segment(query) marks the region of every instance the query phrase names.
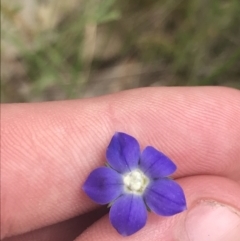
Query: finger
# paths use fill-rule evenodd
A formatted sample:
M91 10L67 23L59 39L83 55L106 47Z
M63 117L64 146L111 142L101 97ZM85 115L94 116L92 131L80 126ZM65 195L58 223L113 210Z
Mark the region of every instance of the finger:
M50 226L35 230L34 231L19 235L3 239L3 241L55 241L53 240L62 241L72 241L78 236L87 228L99 219L104 216L107 212L108 211L106 207L104 207L82 215L73 218Z
M237 183L222 177L208 176L196 176L179 179L180 185L184 188L188 204L188 210L180 214L170 217L161 217L151 213L148 218L146 226L138 232L128 238L133 241L157 241L161 240L168 241L178 240L187 241L201 241L205 240L210 241L238 241L240 236L240 187ZM105 241L110 241L112 240L119 241L123 239L111 225L107 215L91 226L74 241L90 241L94 240Z
M87 211L95 206L80 189L87 176L91 170L103 164L105 160L105 149L115 131L123 131L135 136L140 142L142 146L152 145L171 157L178 166L178 170L175 177L198 174L212 174L225 176L235 179L239 178L240 166L239 160L240 154L240 134L239 130L240 124L238 120L240 116L240 96L239 91L222 88L149 88L129 91L99 98L75 101L34 104L5 105L2 109L2 193L1 197L2 213L2 235L9 235L21 233L67 219Z

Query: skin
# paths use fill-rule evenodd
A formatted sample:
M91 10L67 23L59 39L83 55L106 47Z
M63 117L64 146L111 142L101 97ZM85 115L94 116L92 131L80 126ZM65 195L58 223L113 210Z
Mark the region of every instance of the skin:
M139 142L142 149L148 145L152 145L170 157L179 168L173 177L184 189L189 209L202 199L214 200L233 206L240 211L240 94L238 90L220 87L197 87L187 88L175 87L173 88L148 88L126 91L106 96L90 99L29 104L5 104L1 106L1 238L6 241L51 240L66 241L74 240L78 241L103 240L122 240L121 236L113 229L108 220L106 208L100 207L91 201L81 189L82 185L91 171L104 164L106 148L114 132L119 131L127 133L135 137ZM174 240L173 233L178 232L183 224L187 211L172 217L162 217L149 213L147 225L135 235L128 237L128 240Z

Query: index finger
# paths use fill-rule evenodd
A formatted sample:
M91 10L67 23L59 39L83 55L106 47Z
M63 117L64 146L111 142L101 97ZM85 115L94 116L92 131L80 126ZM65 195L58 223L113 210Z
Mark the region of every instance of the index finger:
M26 104L4 105L2 109L2 188L1 196L2 214L2 236L10 235L24 232L61 221L90 210L94 205L80 189L90 171L104 163L106 147L115 131L123 131L135 137L140 142L141 146L152 145L166 154L177 164L178 168L175 178L184 176L202 174L222 175L237 180L240 172L240 134L239 130L240 126L240 96L239 91L225 88L149 88L129 91L98 98L75 101L40 103L36 104Z

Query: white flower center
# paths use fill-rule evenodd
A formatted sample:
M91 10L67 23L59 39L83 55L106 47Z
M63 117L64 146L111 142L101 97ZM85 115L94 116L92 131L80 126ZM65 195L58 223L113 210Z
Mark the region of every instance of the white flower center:
M141 194L142 194L149 182L149 179L139 170L135 170L131 172L130 172L123 176L123 180L126 190L134 193Z

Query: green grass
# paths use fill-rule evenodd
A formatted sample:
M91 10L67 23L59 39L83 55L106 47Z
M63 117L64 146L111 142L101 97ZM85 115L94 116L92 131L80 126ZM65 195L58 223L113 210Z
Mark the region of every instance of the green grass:
M36 24L34 28L30 28L21 13L21 5L11 4L6 0L1 3L1 12L4 23L2 29L2 40L13 46L17 50L18 56L25 72L22 81L29 86L29 91L22 93L11 80L2 76L1 86L3 101L31 101L47 94L49 90L53 89L63 93L60 98L64 99L80 97L84 87L88 84L90 72L101 67L101 58L95 59L95 46L98 40L96 33L100 26L104 26L111 31L121 35L122 46L115 59L119 59L134 55L134 60L148 64L155 63L163 63L170 75L175 76L174 85L227 85L239 87L240 81L240 0L214 0L210 1L204 0L150 0L132 1L128 0L82 1L82 5L77 3L71 8L66 6L61 7L56 0L48 1L44 6L36 0L36 11L43 8L48 9L58 16L58 20L51 25L51 14L49 26L44 25L44 18ZM44 99L57 99L53 97Z

